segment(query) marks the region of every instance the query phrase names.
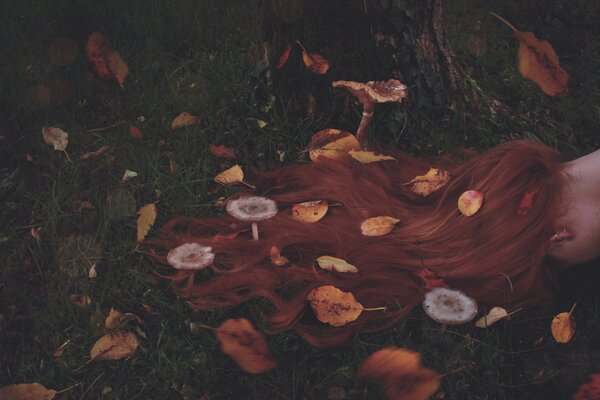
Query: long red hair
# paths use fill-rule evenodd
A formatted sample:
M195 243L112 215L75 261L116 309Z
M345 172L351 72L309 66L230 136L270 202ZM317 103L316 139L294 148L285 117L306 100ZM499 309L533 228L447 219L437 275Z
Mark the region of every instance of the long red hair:
M451 287L463 290L481 304L504 305L539 302L548 298L554 285L554 271L543 261L552 232L560 186L560 155L547 147L533 142L515 141L504 144L453 166L450 159L440 160L433 166L447 168L452 179L443 187L426 198L415 195L405 183L429 170L430 164L403 153L394 154L396 161L382 161L368 164L322 160L306 165L294 165L259 173L253 181L259 193L276 201L280 211L276 217L259 223L260 241L253 241L250 232L243 232L233 239L225 239L220 235L247 229L247 225L228 216L212 217L176 217L161 228L157 239L148 241L153 259L168 267L165 256L170 249L187 242L196 242L213 247L216 256L214 265L203 271L174 271L168 274L175 292L185 298L193 309L206 310L236 305L257 297L267 299L272 305L266 313L273 330L293 328L310 343L324 347L340 345L358 332L380 331L393 325L423 299L423 281L415 274L425 267L434 272ZM354 322L341 327L331 327L315 319L306 298L310 290L322 285L332 285L349 292L365 307L389 307L385 312L365 312ZM324 200L335 205L321 221L310 224L293 219L289 209L293 204L313 200ZM397 229L385 236L368 237L361 234L360 225L364 219L376 216L390 216L400 219ZM474 216L466 217L457 210L457 199L466 189L484 192L484 205ZM336 256L358 267L359 273L345 274L325 271L315 266L315 259L323 255ZM538 191L527 215L518 215L516 211L526 192ZM270 260L270 250L274 245L292 262L287 266L274 266Z

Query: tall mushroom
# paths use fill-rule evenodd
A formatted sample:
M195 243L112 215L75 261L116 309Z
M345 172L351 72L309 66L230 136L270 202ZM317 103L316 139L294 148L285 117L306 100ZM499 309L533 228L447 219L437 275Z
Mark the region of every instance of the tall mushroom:
M177 269L183 270L200 269L204 268L212 264L215 256L210 246L205 246L195 242L191 242L189 243L185 243L169 251L167 258L167 262L172 266Z
M447 325L456 325L465 323L471 321L477 313L477 304L475 300L461 291L442 287L437 287L428 291L423 302L423 309L428 316L439 323Z
M376 103L394 102L400 102L407 96L408 92L407 86L397 80L391 79L387 81L370 81L366 83L362 83L350 81L333 81L333 87L347 87L353 95L356 96L363 106L362 118L358 129L356 133L356 137L362 148L364 148L366 130L374 112L374 107Z
M228 200L226 207L226 211L235 218L241 221L252 223L252 232L254 241L259 239L258 228L258 222L271 218L277 214L277 207L275 201L261 196L243 196L236 199Z

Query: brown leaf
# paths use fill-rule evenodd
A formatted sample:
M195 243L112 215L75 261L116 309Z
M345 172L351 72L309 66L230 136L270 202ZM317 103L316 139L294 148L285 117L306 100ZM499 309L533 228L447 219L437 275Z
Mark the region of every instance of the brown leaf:
M42 132L43 138L46 143L53 146L54 150L61 151L65 151L68 144L68 134L64 131L58 128L50 127L43 127Z
M236 158L235 150L231 148L227 147L223 145L213 146L215 145L210 145L209 149L212 154L218 157L221 157L226 159L235 160Z
M334 286L328 285L315 288L308 294L307 298L319 321L323 322L335 327L343 326L350 322L355 321L360 315L364 309L362 305L356 301L352 293L348 292L344 292Z
M543 92L550 96L565 95L568 93L568 83L569 77L565 70L560 67L558 58L550 43L544 40L537 39L534 33L519 31L511 24L503 18L494 13L490 13L510 27L520 43L518 54L519 64L519 70L522 76L535 82Z
M130 135L132 138L139 139L143 139L144 137L143 132L138 127L131 125L129 128Z
M90 297L86 295L77 294L73 294L69 296L69 299L72 305L78 308L84 308L90 305L92 301Z
M187 112L182 112L181 114L174 118L171 125L172 129L176 129L178 128L196 124L200 122L200 118L191 114Z
M359 367L355 376L356 380L366 380L376 382L381 388L388 400L428 400L438 389L440 385L440 377L435 371L422 367L419 353L407 349L388 347L377 351L363 361Z
M137 242L143 241L156 219L157 215L157 210L155 204L152 203L142 206L138 212L139 216L137 220Z
M44 386L38 383L31 383L27 384L13 384L0 388L0 400L50 400L54 399L57 392L54 390L45 388Z
M296 41L302 49L302 54L304 63L306 67L313 72L319 74L326 74L329 68L329 64L325 58L318 53L309 53L303 46L299 41Z
M449 286L445 283L443 279L439 278L434 272L424 267L421 271L413 273L422 279L426 290L430 290L437 287L449 288Z
M275 246L272 246L270 250L270 255L271 263L277 266L281 266L285 265L289 263L289 261L285 256L281 256L279 248Z
M227 320L216 329L215 332L217 338L221 344L222 351L232 357L239 367L246 372L255 374L267 372L277 366L277 362L273 357L268 347L265 339L252 325L247 319L242 318Z
M600 399L600 372L595 372L597 373L592 374L589 381L586 383L581 385L572 400L596 400Z
M292 47L292 45L288 44L282 53L276 65L276 69L281 69L287 62L289 58Z
M540 190L541 189L536 189L525 193L525 194L521 200L517 210L516 213L520 216L526 216L531 208L533 204L533 200Z
M39 228L32 227L30 231L31 234L34 239L38 242L40 242L42 239L39 233L42 229L42 227L37 227Z
M94 66L97 73L103 79L116 81L122 88L128 74L128 67L121 57L119 53L114 50L104 35L98 32L94 32L89 37L86 46L86 55L90 63Z
M571 340L574 335L575 331L575 322L571 315L575 307L574 305L570 312L564 312L560 313L553 318L551 325L551 331L554 338L556 342L561 343L567 343Z
M123 314L117 310L111 308L107 317L105 321L105 328L109 329L113 329L119 327L122 323L121 319L122 321Z
M481 207L483 203L483 193L478 191L472 190L468 190L461 194L458 200L458 208L461 213L466 216L471 216L478 212Z
M292 217L297 220L308 223L312 223L316 222L320 220L324 217L328 210L328 203L323 200L319 200L315 201L312 201L295 204L292 208Z
M81 154L79 157L80 160L83 160L91 158L96 157L108 151L111 148L107 145L104 145L97 149L97 150Z
M315 162L321 157L337 160L341 160L349 158L349 150L360 150L360 145L355 136L348 132L335 129L326 129L316 133L312 138L308 146L310 159Z
M361 227L361 233L366 236L382 236L387 234L391 232L395 227L395 226L400 220L392 217L386 216L380 216L376 217L369 218L362 222Z
M414 193L422 197L426 197L442 187L449 181L450 177L448 171L435 168L430 168L428 172L424 175L416 177L404 185L411 185L410 190Z
M132 332L119 331L103 336L95 343L90 352L90 357L94 360L118 360L132 355L136 350L139 345L137 337Z

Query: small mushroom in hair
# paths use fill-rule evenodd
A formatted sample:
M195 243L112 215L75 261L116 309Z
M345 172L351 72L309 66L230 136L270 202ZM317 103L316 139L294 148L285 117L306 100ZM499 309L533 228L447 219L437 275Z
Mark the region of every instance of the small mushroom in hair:
M206 246L193 242L185 243L169 251L167 258L167 262L176 269L185 270L192 270L204 268L212 264L215 256L210 246Z
M437 287L426 293L423 303L423 309L428 316L439 323L449 325L456 325L465 323L471 321L477 313L477 304L475 300L461 291L442 287Z
M236 199L228 200L226 207L226 211L232 216L238 220L252 223L253 240L259 240L258 227L258 222L274 217L278 213L276 202L263 196L243 196Z

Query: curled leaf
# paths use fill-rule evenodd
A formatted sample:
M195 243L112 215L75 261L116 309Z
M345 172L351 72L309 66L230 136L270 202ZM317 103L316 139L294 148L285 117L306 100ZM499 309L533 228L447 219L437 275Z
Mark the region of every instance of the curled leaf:
M390 160L396 160L394 157L376 153L372 151L358 150L350 150L348 153L351 157L363 164L366 164L374 162Z
M218 174L214 179L214 181L220 184L227 185L234 185L238 183L243 182L244 176L241 166L236 165Z
M462 193L458 200L458 208L461 213L466 216L471 216L478 212L481 207L483 203L483 193L478 191L473 190L469 190Z
M323 322L335 327L343 326L350 322L355 321L360 315L364 309L362 305L356 301L352 293L348 292L344 292L334 286L328 285L315 288L308 294L307 298L319 321Z
M38 383L28 383L26 384L13 384L0 388L0 399L5 400L50 400L54 399L57 392L55 390L49 389Z
M138 175L137 172L126 169L122 178L122 182L126 182L135 177Z
M196 124L200 122L200 118L191 114L187 112L182 112L181 114L174 118L171 125L172 129L176 129L178 128Z
M94 32L89 37L86 46L86 55L89 61L94 67L98 75L102 78L108 80L115 80L122 88L128 75L128 66L121 57L119 53L114 50L104 35L98 32Z
M410 190L414 193L422 197L426 197L442 187L449 181L450 177L448 171L435 168L430 168L426 174L421 176L417 176L405 185L410 185Z
M315 73L320 74L326 74L329 68L329 64L325 58L318 53L309 53L302 45L299 41L296 41L302 49L302 55L305 66L310 70Z
M386 216L380 216L376 217L369 218L362 222L361 227L361 233L366 236L382 236L387 234L391 232L395 227L395 226L400 220L392 217Z
M356 380L364 380L376 382L381 388L388 400L428 400L438 389L440 385L440 377L435 371L422 367L419 353L407 349L388 347L375 352L361 363L355 376Z
M276 367L277 363L270 351L268 347L265 339L252 325L247 319L241 318L227 320L215 330L215 334L221 345L222 351L232 357L239 367L246 372L256 374L266 372Z
M348 132L335 129L326 129L314 134L308 146L310 159L315 162L321 157L337 160L342 160L348 158L350 150L360 150L360 145L355 136Z
M139 216L137 220L137 241L139 242L143 241L155 221L157 216L157 212L155 204L151 203L143 206L138 212Z
M319 221L324 217L328 210L328 203L323 200L318 200L316 201L312 201L295 204L292 208L292 217L303 222L309 223L313 223Z
M139 345L137 337L132 332L119 331L103 336L95 343L90 352L90 357L94 360L118 360L132 355L136 350Z
M348 263L344 260L339 258L328 256L319 256L316 260L320 268L330 271L334 271L342 273L357 273L358 269L353 265Z
M276 68L279 69L283 68L287 62L289 58L292 47L292 45L288 44L282 53L276 65Z
M285 265L289 263L289 261L285 256L281 256L279 248L275 246L272 246L270 250L270 255L271 263L277 266L281 266Z

